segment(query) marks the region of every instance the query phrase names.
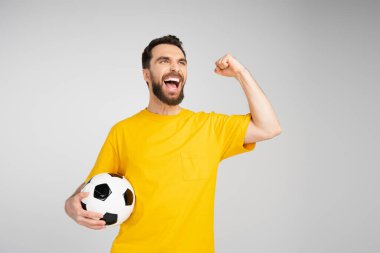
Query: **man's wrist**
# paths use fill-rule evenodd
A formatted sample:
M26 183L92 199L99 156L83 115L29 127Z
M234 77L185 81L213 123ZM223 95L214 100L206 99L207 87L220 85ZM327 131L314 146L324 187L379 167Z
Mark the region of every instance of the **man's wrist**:
M236 73L236 74L235 78L241 83L244 79L246 80L247 78L251 76L249 71L245 68L244 68L240 70Z

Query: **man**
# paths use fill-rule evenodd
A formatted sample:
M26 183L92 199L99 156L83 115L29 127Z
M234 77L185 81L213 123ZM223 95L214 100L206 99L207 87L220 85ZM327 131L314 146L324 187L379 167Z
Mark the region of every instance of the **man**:
M244 115L228 115L216 113L194 112L179 106L184 97L184 88L187 77L187 64L186 55L182 47L182 42L175 36L169 35L153 40L145 49L142 56L143 76L149 88L150 98L148 106L134 115L119 122L112 127L102 148L95 164L85 181L102 172L110 172L124 175L133 185L136 197L135 208L129 219L122 224L112 246L112 253L126 252L133 253L147 252L151 253L162 252L168 253L175 252L186 253L203 252L207 253L214 252L213 210L218 162L228 157L253 150L257 142L272 138L281 132L280 124L269 102L249 72L234 58L229 53L216 61L215 72L219 75L236 78L244 91L248 101L250 112ZM79 224L94 229L102 229L106 226L101 214L83 210L80 202L88 193L79 193L83 183L70 198L66 200L65 207L66 213Z

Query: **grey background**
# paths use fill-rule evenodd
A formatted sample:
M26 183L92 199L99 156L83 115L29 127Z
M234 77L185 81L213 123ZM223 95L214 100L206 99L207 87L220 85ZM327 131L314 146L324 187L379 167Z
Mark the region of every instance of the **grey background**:
M64 214L64 201L84 179L92 166L111 126L148 105L148 91L142 77L141 52L151 39L173 33L183 41L188 57L188 79L182 106L197 111L244 114L249 110L245 95L236 80L213 74L214 62L228 51L250 70L273 105L282 125L283 133L274 139L257 143L255 151L226 159L219 166L215 205L215 252L379 252L379 152L379 38L380 6L379 1L141 1L89 1L0 1L0 163L1 175L0 252L107 252L118 229L95 231L77 225Z

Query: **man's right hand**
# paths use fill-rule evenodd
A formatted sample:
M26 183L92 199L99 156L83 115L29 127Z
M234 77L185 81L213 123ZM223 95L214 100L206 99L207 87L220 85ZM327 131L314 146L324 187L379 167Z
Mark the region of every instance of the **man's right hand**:
M105 226L105 221L99 219L103 218L103 215L99 213L84 210L81 205L81 201L82 199L87 197L89 193L85 192L78 192L78 189L77 192L67 199L65 203L65 210L68 216L72 218L75 222L86 227L97 230L103 229L107 226Z

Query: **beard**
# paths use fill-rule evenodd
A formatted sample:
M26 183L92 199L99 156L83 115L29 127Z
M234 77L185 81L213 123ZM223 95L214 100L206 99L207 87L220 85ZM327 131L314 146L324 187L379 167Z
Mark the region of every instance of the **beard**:
M180 104L184 98L184 87L185 83L184 81L181 87L178 87L181 89L179 94L178 97L174 97L174 98L167 96L164 91L163 86L165 85L162 81L162 84L159 83L153 80L152 81L152 90L155 96L162 102L170 106L174 106Z

